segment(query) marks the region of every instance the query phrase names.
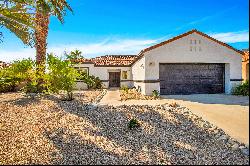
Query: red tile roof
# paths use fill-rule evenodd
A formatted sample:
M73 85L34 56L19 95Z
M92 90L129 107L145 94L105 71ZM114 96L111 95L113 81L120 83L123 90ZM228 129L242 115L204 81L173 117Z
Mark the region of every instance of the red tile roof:
M73 60L73 62L80 63L86 63L84 64L90 63L94 64L96 66L129 66L136 60L137 56L138 55L105 55L107 56L102 56L94 58L88 59L79 59Z

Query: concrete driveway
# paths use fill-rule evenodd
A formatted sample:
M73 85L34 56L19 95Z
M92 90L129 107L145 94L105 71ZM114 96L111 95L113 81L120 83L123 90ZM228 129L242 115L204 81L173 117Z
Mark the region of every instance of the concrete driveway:
M206 120L221 128L228 134L240 142L244 143L249 145L249 97L235 96L231 95L219 94L206 94L184 95L175 95L161 96L161 99L157 100L134 100L120 101L120 94L118 89L110 89L100 102L100 104L105 104L116 106L125 104L126 105L155 105L168 103L175 102L190 109L192 112Z
M199 94L197 95L177 95L161 96L164 98L163 100L175 101L188 108L197 115L221 128L228 134L232 137L239 141L249 145L249 97L237 96L228 95L220 94Z

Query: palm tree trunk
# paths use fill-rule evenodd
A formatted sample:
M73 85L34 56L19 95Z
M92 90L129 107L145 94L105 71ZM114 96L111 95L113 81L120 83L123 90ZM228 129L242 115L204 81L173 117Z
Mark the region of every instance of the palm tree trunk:
M42 77L45 72L46 55L47 43L48 30L49 20L49 14L44 12L40 12L38 9L35 16L35 39L36 57L37 68L36 70L38 78L38 82L37 89L38 92L42 92L44 89L43 84L44 82L43 77Z
M36 14L35 25L36 23L35 32L35 38L36 58L36 62L38 66L42 67L42 70L45 71L46 54L47 42L48 30L49 20L49 16L48 12L46 15L44 12L41 12L37 11Z

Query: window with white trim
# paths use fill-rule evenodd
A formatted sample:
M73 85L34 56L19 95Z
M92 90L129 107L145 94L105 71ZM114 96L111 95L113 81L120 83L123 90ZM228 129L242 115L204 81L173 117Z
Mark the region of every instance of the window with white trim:
M83 73L81 72L86 73L87 73L88 76L89 72L89 68L87 67L74 67L79 73Z

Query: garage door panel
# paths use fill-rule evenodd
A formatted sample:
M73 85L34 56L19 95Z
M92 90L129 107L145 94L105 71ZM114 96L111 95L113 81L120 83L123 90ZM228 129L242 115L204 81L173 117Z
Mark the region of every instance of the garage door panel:
M160 78L160 84L161 94L187 94L210 93L223 93L224 91L224 64L160 64L160 70L159 74Z

